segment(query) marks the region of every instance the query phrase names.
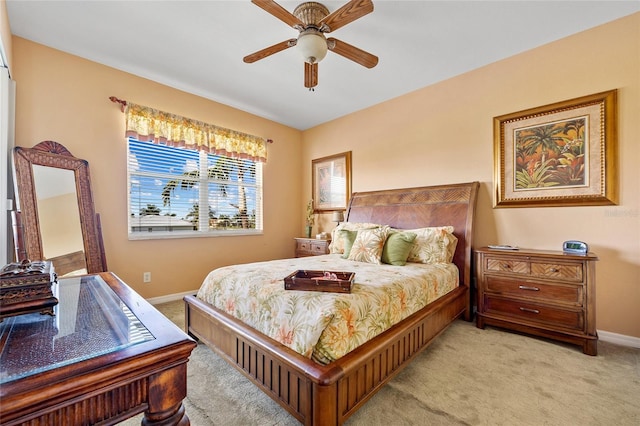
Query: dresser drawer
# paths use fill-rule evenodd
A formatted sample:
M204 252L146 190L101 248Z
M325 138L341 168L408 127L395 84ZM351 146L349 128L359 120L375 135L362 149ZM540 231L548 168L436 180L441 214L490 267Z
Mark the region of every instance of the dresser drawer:
M489 296L485 296L485 312L490 315L506 316L518 320L565 329L580 331L584 329L584 314L582 310L565 309L539 304L504 298Z
M512 296L524 298L528 298L549 303L569 304L577 306L582 306L584 298L584 286L577 284L559 284L512 279L496 276L487 276L485 291L504 296Z
M531 275L538 277L551 278L555 280L560 280L572 282L583 282L583 271L582 264L565 264L541 262L531 262Z
M522 260L508 259L488 257L486 260L486 263L485 267L486 271L499 272L503 272L526 275L530 274L530 262Z

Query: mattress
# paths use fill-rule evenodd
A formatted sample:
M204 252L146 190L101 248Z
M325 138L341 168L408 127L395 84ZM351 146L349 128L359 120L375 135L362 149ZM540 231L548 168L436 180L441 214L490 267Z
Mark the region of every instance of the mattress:
M428 264L408 262L405 266L381 265L342 259L338 253L319 256L268 261L222 267L210 272L204 280L197 294L198 298L231 315L257 330L297 352L322 364L327 364L341 357L457 287L459 283L459 272L455 264L439 263ZM295 270L313 270L355 272L351 293L335 293L289 290L284 290L284 279Z

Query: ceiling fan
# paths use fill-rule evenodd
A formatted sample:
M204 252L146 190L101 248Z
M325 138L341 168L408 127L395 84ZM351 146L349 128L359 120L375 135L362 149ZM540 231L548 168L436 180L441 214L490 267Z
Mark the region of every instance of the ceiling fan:
M351 45L331 37L326 38L324 34L334 31L373 11L374 7L371 0L351 0L332 13L323 5L317 2L304 2L297 6L292 14L273 0L251 0L257 6L299 31L298 39L293 38L268 47L246 56L242 59L247 63L252 63L296 45L304 57L304 85L311 90L318 84L318 64L325 56L329 50L368 68L374 68L378 62L378 57Z

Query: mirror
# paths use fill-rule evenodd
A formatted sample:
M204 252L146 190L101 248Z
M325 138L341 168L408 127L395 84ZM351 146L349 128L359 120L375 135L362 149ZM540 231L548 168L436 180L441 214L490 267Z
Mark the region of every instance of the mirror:
M21 229L15 232L17 253L20 261L21 255L32 260L50 260L59 276L102 272L107 270L100 226L99 216L95 214L91 189L88 162L74 157L63 145L52 141L44 141L31 148L15 147L14 152L14 164L18 218L16 226Z

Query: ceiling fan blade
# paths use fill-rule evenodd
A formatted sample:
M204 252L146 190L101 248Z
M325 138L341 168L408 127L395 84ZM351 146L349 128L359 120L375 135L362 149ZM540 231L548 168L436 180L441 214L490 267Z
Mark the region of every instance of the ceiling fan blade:
M331 37L327 39L328 49L342 56L368 68L372 68L376 66L378 62L378 57L354 46Z
M374 7L371 0L351 0L346 4L327 16L320 24L320 30L323 32L329 32L334 31L373 11Z
M307 62L304 63L305 69L304 68L305 82L305 86L311 90L318 84L318 63L311 64Z
M292 27L298 29L303 29L305 24L295 16L281 6L273 0L252 0L252 4L253 3L264 10L287 24Z
M291 39L284 41L268 47L246 56L242 59L246 63L252 63L269 56L284 50L288 48L296 45L298 39Z

